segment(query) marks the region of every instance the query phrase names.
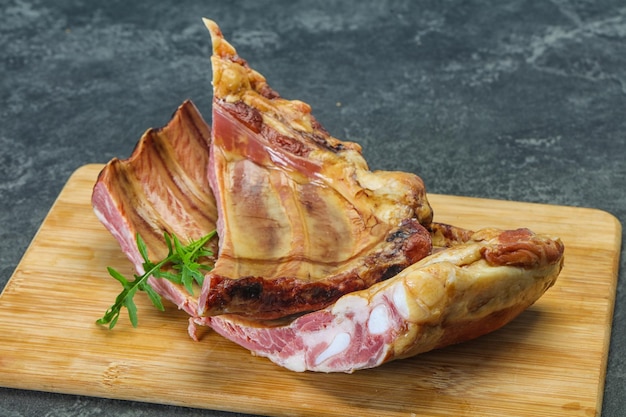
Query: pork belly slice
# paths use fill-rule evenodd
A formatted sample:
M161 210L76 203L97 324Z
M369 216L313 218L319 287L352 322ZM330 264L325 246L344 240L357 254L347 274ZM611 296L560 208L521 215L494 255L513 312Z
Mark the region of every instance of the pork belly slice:
M151 259L163 259L167 254L167 247L163 236L164 232L175 235L183 242L197 239L215 230L217 215L215 200L209 186L206 172L209 156L210 128L191 101L186 101L177 110L167 125L160 129L149 129L143 135L129 158L124 160L113 158L102 170L93 189L92 204L96 216L118 241L123 251L135 267L139 274L143 274L143 260L137 248L136 236L138 232L146 243ZM195 296L188 293L183 287L165 280L151 277L149 282L155 290L194 317L197 311L197 298L200 288L196 289ZM211 242L214 253L217 253L217 242Z
M370 172L358 144L339 140L331 136L312 115L310 106L301 101L284 99L268 85L264 77L249 67L225 39L215 23L205 20L213 40L213 91L212 136L208 176L217 204L218 216L219 254L214 270L207 274L199 301L199 314L209 316L231 313L260 318L276 318L319 309L327 306L344 294L363 289L391 276L429 254L431 249L430 235L422 225L430 225L432 214L422 180L414 174L399 172Z
M375 367L392 360L410 357L434 349L469 340L495 330L511 321L536 301L555 282L563 264L563 244L558 239L533 233L526 229L505 231L486 229L474 233L446 225L435 229L455 232L457 240L448 235L445 248L407 268L394 277L364 290L345 295L331 306L302 316L284 325L248 320L239 316L222 316L196 319L202 324L208 324L218 333L249 350L255 355L268 358L277 364L294 371L346 372Z

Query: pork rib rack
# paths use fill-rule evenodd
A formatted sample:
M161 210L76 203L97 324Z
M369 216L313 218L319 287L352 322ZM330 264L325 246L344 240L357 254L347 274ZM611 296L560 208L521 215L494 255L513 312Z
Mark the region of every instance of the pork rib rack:
M190 314L190 335L195 338L197 325L205 325L256 354L294 371L351 372L474 338L507 324L534 302L554 283L563 265L564 246L558 238L534 233L526 229L511 230L483 229L476 232L434 222L421 180L412 174L369 171L357 145L332 138L315 120L306 104L282 99L236 53L213 22L206 21L214 42L214 128L212 132L191 102L184 102L165 128L146 131L129 160L113 160L103 169L94 188L92 200L96 215L111 232L138 271L142 272L142 259L136 248L135 233L142 234L152 257L162 257L166 249L161 236L165 230L185 240L196 239L217 228L219 232L219 256L213 273L206 280L200 299L168 281L151 278L150 284L160 293ZM283 303L290 295L296 302Z
M167 253L167 247L163 236L165 232L176 235L183 242L197 239L215 230L217 218L216 203L208 184L206 173L209 156L210 128L191 101L186 101L177 110L168 124L160 129L148 129L140 139L131 156L123 161L115 157L102 170L92 191L92 206L97 217L118 241L122 250L133 264L139 274L143 274L142 258L137 248L136 234L140 234L146 243L151 259L163 259ZM197 297L187 292L183 287L166 280L150 277L150 284L162 295L193 316L197 316ZM211 241L213 252L217 252L217 243Z
M315 119L309 106L301 101L284 99L271 89L262 75L250 68L225 39L215 23L205 20L213 40L213 118L208 177L217 202L218 217L219 253L215 268L206 276L199 302L199 314L208 316L233 313L259 318L276 318L324 308L346 293L362 289L391 276L430 253L430 236L422 224L429 225L432 219L432 211L427 201L424 184L417 175L401 172L373 172L369 170L359 145L334 139Z
M472 339L495 330L511 321L543 295L555 282L562 267L564 247L560 241L549 236L537 235L526 229L510 230L484 229L476 232L434 223L433 228L438 251L410 266L394 277L366 289L345 295L330 307L298 317L287 323L270 326L235 316L210 317L209 325L218 333L281 366L294 371L347 372L376 367L390 361L409 357L431 350ZM447 232L447 239L442 239L441 231Z

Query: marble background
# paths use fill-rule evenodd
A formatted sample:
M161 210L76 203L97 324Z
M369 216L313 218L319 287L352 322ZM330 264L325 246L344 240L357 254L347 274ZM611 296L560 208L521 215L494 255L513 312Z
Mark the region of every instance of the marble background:
M0 0L0 289L4 286L69 175L80 165L128 156L146 128L162 126L181 102L190 97L210 122L210 39L200 19L203 15L217 21L238 52L263 74L282 96L310 102L317 118L338 138L360 142L372 169L401 169L421 175L430 192L480 197L598 208L626 221L626 4L622 1L561 0L543 1L315 1L160 1ZM0 388L0 416L224 416L233 414ZM626 409L626 295L623 249L602 415L617 416Z

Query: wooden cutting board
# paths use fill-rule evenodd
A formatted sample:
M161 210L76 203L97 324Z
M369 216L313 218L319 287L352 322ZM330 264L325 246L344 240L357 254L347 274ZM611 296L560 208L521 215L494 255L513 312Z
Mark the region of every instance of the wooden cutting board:
M463 416L592 416L600 414L621 243L621 226L614 216L600 210L437 195L430 196L437 220L469 228L492 226L504 228L530 227L533 231L560 235L566 246L566 265L555 286L533 306L506 327L476 340L353 374L296 373L282 369L209 331L199 343L187 337L187 317L170 304L164 314L153 308L143 294L137 298L140 324L135 330L124 317L112 332L93 323L113 301L121 287L105 272L108 265L130 275L133 268L120 251L115 240L96 219L90 205L91 188L102 165L87 165L76 171L65 186L0 297L0 386L268 415L341 416Z

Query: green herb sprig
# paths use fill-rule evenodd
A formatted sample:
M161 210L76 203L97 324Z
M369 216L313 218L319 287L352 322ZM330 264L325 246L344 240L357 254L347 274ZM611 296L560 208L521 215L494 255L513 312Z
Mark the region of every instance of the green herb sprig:
M123 290L116 298L115 302L96 323L102 325L107 325L112 330L117 323L123 306L127 309L130 321L133 327L137 327L138 323L136 305L133 299L137 291L145 291L155 307L163 312L164 308L160 295L148 284L148 278L152 276L169 280L174 283L183 285L189 293L193 295L193 282L201 286L205 277L202 271L208 271L213 268L209 265L198 263L199 258L212 256L214 254L204 246L216 235L214 231L184 246L176 236L164 232L164 237L168 250L168 255L161 261L154 263L149 259L147 247L144 241L139 234L136 235L137 247L144 261L143 264L144 274L140 275L134 274L134 280L130 281L112 267L107 268L110 275L122 284Z

